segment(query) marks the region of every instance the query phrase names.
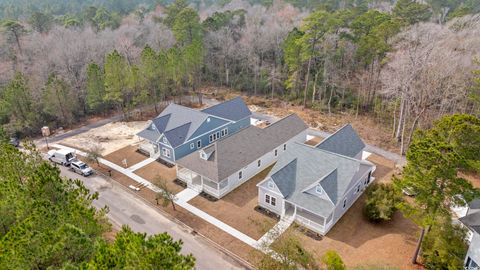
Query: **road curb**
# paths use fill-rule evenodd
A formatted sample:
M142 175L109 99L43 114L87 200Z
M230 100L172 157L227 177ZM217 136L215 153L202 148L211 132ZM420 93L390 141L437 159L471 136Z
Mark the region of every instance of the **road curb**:
M111 177L100 172L96 171L96 174L106 179L106 181L113 181L112 185L118 186L129 193L140 199L145 203L151 207L163 216L176 223L185 229L191 234L200 236L200 238L215 248L222 253L228 256L244 267L248 269L252 269L255 267L250 263L236 254L210 239L206 236L198 232L180 220L174 217L167 212L159 208L154 204L138 194L138 193L134 192Z

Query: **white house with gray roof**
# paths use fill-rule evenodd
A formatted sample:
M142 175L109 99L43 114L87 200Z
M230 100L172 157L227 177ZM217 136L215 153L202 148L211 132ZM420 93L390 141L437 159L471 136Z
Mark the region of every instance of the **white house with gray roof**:
M480 199L476 199L471 202L467 204L466 209L465 215L459 218L459 220L468 230L467 239L469 243L469 248L466 255L465 260L465 269L478 269L480 266Z
M373 179L371 175L375 168L373 164L365 160L361 160L362 153L365 145L350 125L346 125L314 147L301 143L292 144L280 157L264 181L258 183L258 201L260 206L278 214L283 217L288 216L293 217L296 222L324 236L336 223L358 198Z
M238 97L202 110L197 110L175 104L171 104L162 111L159 116L152 120L145 129L137 134L140 138L146 139L146 142L140 146L140 150L148 153L151 157L160 158L170 163L174 163L179 159L220 139L235 133L244 128L250 127L250 119L251 113L247 106L241 98Z
M182 181L186 182L188 187L199 191L203 191L217 198L221 198L234 189L261 171L275 163L279 157L293 145L298 142L305 142L307 134L307 126L297 115L292 114L264 128L254 126L250 126L230 136L223 138L204 148L188 155L177 161L177 178Z

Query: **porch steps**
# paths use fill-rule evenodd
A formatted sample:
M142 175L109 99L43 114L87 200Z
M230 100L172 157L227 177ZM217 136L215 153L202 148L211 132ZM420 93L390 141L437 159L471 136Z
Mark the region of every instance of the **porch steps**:
M258 243L258 248L262 250L266 250L280 235L288 229L290 225L294 222L295 218L294 216L283 216L277 224L260 238L257 243Z

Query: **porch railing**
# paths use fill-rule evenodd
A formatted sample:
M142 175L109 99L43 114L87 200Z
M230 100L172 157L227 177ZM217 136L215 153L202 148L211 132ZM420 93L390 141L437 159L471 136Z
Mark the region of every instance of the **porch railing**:
M306 218L302 216L297 213L295 217L297 222L298 222L308 228L323 233L325 228L324 228L323 224L320 224L310 220L311 219Z

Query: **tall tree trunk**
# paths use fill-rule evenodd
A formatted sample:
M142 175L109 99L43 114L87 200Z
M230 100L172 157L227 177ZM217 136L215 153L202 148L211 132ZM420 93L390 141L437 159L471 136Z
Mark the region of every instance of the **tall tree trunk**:
M408 109L405 113L405 114L402 126L401 138L401 142L400 155L402 155L402 157L405 153L405 144L404 142L405 128L408 117ZM406 104L405 106L407 106Z
M314 80L313 90L312 97L312 105L315 101L316 89L318 74L318 71L315 75Z
M333 95L333 87L330 87L330 93L328 103L328 111L330 115L331 113L331 102Z
M307 72L305 76L306 77L305 80L304 94L303 107L306 108L307 102L307 95L309 80L310 69L311 67L312 56L310 56L309 59L307 67Z
M418 123L419 119L424 112L425 112L425 108L423 108L421 112L415 116L411 129L409 133L408 141L407 142L406 147L408 148L410 144L415 130Z
M400 142L401 132L402 124L404 123L405 105L405 100L404 95L402 92L401 99L400 108L398 124L397 129L395 134L395 138L397 138L397 141Z

